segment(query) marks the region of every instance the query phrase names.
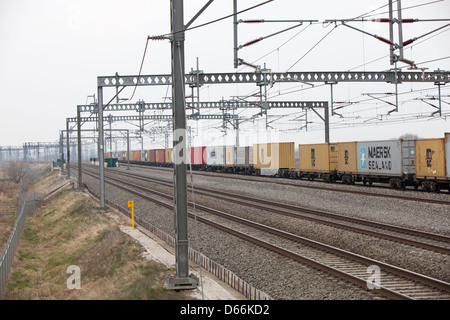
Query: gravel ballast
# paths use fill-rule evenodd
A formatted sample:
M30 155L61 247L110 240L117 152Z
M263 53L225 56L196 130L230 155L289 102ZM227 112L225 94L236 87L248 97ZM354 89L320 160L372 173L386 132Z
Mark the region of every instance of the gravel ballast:
M200 251L208 257L221 264L252 285L262 290L275 299L380 299L379 295L368 290L364 290L322 272L296 262L199 223L194 228L194 223L191 220L189 226L191 247L198 243ZM239 181L218 176L196 176L192 177L196 186L232 192L347 215L448 235L450 234L448 210L444 205L425 204L411 201L397 200L335 192L248 181ZM241 206L198 194L194 196L198 203L208 206L284 230L381 261L446 281L450 280L449 268L450 258L445 255L361 234L350 232L300 219L286 217L253 208ZM173 211L163 208L145 199L135 199L135 213L169 234L174 235ZM132 198L123 191L107 184L105 193L107 199L123 206ZM171 181L174 177L171 171L132 168L129 172L142 174ZM82 181L95 191L99 189L98 180L85 175ZM172 194L174 189L145 182L148 187Z

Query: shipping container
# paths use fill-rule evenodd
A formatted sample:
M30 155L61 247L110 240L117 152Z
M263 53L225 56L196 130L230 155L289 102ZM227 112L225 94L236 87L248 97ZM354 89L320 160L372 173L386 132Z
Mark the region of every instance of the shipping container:
M224 147L222 146L207 146L206 149L206 162L208 166L224 166L225 164L225 158Z
M253 144L253 157L254 165L255 169L269 169L273 170L284 169L295 169L295 147L294 142L289 142L285 143L273 143Z
M165 149L156 149L155 152L155 161L158 163L164 163L165 161Z
M400 176L403 174L402 165L402 140L386 140L384 141L371 141L357 142L357 170L358 174L384 176Z
M243 147L236 147L236 165L239 166L248 166L253 164L253 147L251 146L247 146Z
M136 152L135 150L135 161L141 161L141 150L137 150Z
M357 146L357 142L344 142L336 144L337 154L337 158L336 169L339 174L349 173L353 174L357 173L357 164L358 160L356 150Z
M148 160L146 161L152 162L154 162L152 163L156 162L156 150L149 150L148 153Z
M321 144L315 144L299 145L299 172L310 172L329 173L336 169L336 162L337 162L335 149L337 144L323 143Z
M415 150L416 172L416 178L421 179L447 179L448 175L446 171L446 150L445 152L446 143L445 138L435 138L431 139L419 139L415 140Z
M415 174L415 140L402 140L402 171L404 175L411 175Z
M236 163L236 147L230 146L232 147L225 147L225 166L234 166Z
M202 146L203 147L191 147L190 150L190 162L187 162L193 165L201 165L206 164L207 160L206 151L206 147Z
M446 168L447 178L450 179L450 133L445 133L445 147L446 153L445 151L446 163ZM449 187L449 193L450 191L450 185Z
M166 148L165 151L165 163L173 163L172 158L172 148Z

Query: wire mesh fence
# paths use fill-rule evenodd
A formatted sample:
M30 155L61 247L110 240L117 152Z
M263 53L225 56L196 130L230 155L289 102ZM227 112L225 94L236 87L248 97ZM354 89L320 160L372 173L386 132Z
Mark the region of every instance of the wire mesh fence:
M42 205L50 198L62 190L72 187L72 182L63 178L53 184L44 192L24 192L23 187L24 183L21 181L18 199L18 206L13 206L5 207L5 213L8 209L14 215L18 213L14 226L11 232L3 252L0 257L0 300L2 297L2 293L6 287L9 275L17 247L25 227L26 217L35 213L38 208ZM0 211L0 217L2 212Z

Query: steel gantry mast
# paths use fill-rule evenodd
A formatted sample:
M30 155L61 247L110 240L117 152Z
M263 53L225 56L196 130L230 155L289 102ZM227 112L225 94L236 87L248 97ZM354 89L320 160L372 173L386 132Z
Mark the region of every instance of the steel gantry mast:
M172 91L173 113L173 146L174 168L174 184L175 242L176 264L176 275L167 277L166 284L166 288L175 290L197 288L199 279L193 275L189 275L189 255L187 193L187 168L186 163L187 145L185 101L185 71L184 52L185 32L183 0L171 0L171 31L172 35L171 44L172 68Z
M147 104L141 101L137 104L119 105L103 104L103 88L111 87L116 89L116 94L111 100L115 99L119 102L118 95L126 86L139 86L172 85L172 104L158 104L160 108L172 109L172 115L152 116L173 121L174 178L175 204L174 202L176 238L176 276L168 278L166 287L173 289L191 288L197 285L197 279L188 275L187 195L186 160L187 147L185 86L198 87L203 85L251 83L267 85L277 82L289 83L293 81L315 83L336 84L340 82L373 82L398 84L404 82L415 82L420 83L429 82L445 84L449 82L450 76L449 71L419 72L403 72L399 70L389 71L329 71L279 72L245 72L215 73L193 72L185 75L184 54L185 30L214 0L209 0L199 13L184 26L183 0L171 0L171 34L167 36L148 37L148 39L169 39L171 43L171 74L149 75L136 75L122 76L118 75L97 77L98 101L98 111L97 115L99 132L98 149L100 163L104 162L104 136L103 132L104 110L116 111L122 108L134 108L138 110L155 107L157 104ZM104 168L100 165L100 207L105 208ZM192 102L192 107L198 109L208 106L208 102ZM322 119L329 122L328 103L322 106L325 110L325 115ZM265 111L269 108L271 102L263 101ZM194 120L206 115L192 114ZM235 66L241 62L235 53ZM237 52L237 37L235 37L235 52ZM128 115L121 119L131 119ZM216 118L224 119L223 114ZM236 0L234 0L234 6L236 11ZM149 116L141 115L141 119ZM327 132L326 140L330 140ZM238 24L235 14L235 24ZM112 110L108 108L117 108L117 110ZM119 91L118 86L123 86ZM83 120L79 117L79 122Z

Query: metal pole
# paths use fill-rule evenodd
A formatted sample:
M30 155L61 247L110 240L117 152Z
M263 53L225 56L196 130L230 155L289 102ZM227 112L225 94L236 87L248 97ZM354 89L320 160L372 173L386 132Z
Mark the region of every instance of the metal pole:
M127 170L131 170L130 169L129 163L130 164L129 160L130 144L129 130L127 130Z
M64 142L63 135L64 131L62 129L61 132L61 136L60 140L61 148L61 174L65 172L64 167Z
M399 50L399 54L400 58L398 59L402 60L404 59L403 42L402 23L401 1L402 0L397 0L397 10L398 14L397 19L398 17L398 32Z
M394 51L395 49L393 44L394 42L394 35L393 24L395 23L393 19L393 5L392 0L389 0L389 20L390 18L389 27L389 32L390 38L389 38L391 42L390 47L390 64L393 65L395 60Z
M66 120L66 132L67 150L67 178L70 179L70 138L69 125L69 121Z
M330 134L329 129L330 125L329 120L329 109L328 104L325 104L324 108L325 122L325 143L329 143L330 141Z
M233 21L234 39L234 68L238 68L238 33L237 26L238 28L237 11L237 0L233 0L233 13L234 13L233 17Z
M172 71L173 124L174 130L173 139L174 165L175 235L176 241L175 245L176 263L176 277L168 276L166 282L166 288L175 290L196 288L199 280L189 274L188 244L187 185L186 144L186 128L185 97L184 92L185 86L184 45L185 37L183 15L183 0L171 0L171 30L173 37L171 41Z
M111 168L112 166L113 149L112 146L112 115L110 114L108 118L109 122L110 136L110 155L109 164Z
M105 209L105 190L104 167L104 144L103 121L103 94L102 87L98 87L98 130L99 134L98 139L98 156L99 160L100 192L100 210Z
M77 126L78 154L78 190L83 190L82 175L82 167L81 163L82 159L82 154L81 135L81 120L80 111L77 106Z
M442 116L442 112L441 97L441 83L439 82L437 83L438 87L439 105L439 116Z

